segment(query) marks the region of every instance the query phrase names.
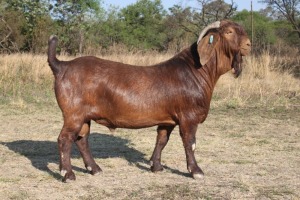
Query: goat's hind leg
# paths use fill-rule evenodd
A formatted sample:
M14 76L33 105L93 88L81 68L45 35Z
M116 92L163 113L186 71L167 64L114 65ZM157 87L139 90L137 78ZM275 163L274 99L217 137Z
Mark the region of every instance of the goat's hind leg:
M162 171L163 169L162 165L161 164L161 153L168 141L171 133L174 128L174 126L158 126L157 131L157 136L156 145L154 151L150 160L151 166L151 171L154 172Z
M63 177L63 182L67 182L69 180L75 180L76 178L74 172L72 171L71 160L70 161L71 154L71 150L73 142L75 141L78 133L80 129L69 126L65 124L64 125L58 138L58 144L60 159L60 170L61 174Z
M93 175L99 174L102 170L101 169L95 162L91 153L88 141L88 139L90 132L90 121L84 124L83 125L75 142L80 152L84 162L86 169Z

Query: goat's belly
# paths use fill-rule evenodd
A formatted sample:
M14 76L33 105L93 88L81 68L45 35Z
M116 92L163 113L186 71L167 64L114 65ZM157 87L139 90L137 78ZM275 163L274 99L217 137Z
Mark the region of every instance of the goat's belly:
M129 128L134 129L150 127L158 125L163 125L167 126L176 125L175 121L174 121L170 119L161 119L143 118L133 118L129 119L119 118L116 119L112 118L108 119L109 118L105 118L101 119L98 119L94 121L109 128Z
M109 128L142 128L154 126L159 125L176 125L176 122L172 116L171 112L165 110L158 105L155 109L151 109L135 106L122 105L118 104L114 104L113 106L107 107L102 107L98 106L91 110L91 112L86 117L96 122ZM107 105L105 104L98 104L101 105Z

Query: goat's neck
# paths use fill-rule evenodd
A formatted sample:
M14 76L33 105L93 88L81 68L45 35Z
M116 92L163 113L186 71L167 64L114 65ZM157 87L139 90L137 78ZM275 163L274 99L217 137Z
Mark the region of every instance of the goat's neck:
M219 77L224 74L231 70L232 66L233 59L233 55L230 52L230 50L226 50L219 46L219 49L215 51L215 56L217 60L216 63L216 69L218 78L216 79L218 80Z
M189 47L178 54L168 61L167 60L164 64L171 66L175 63L181 63L182 67L188 67L193 74L197 81L199 85L203 88L209 88L208 94L213 92L214 87L220 76L230 70L231 66L232 59L225 55L221 48L216 50L215 50L214 54L208 63L201 67L199 55L197 49L197 44L195 43Z
M208 63L201 67L199 55L197 51L197 45L193 44L190 48L186 49L179 54L178 55L182 62L185 62L186 64L191 70L196 78L201 89L205 91L207 95L209 101L210 101L214 88L220 76L227 72L231 69L232 58L231 56L227 56L223 49L221 48L215 50L214 54Z
M212 59L212 61L207 64L201 67L199 55L197 51L197 44L193 44L191 47L184 50L172 59L170 60L172 60L183 65L182 67L189 68L189 72L192 77L189 78L190 81L194 81L198 88L200 93L205 94L202 96L201 105L202 109L205 108L209 109L209 106L214 88L217 81L219 77L218 72L216 67L217 59Z
M215 55L212 56L212 58L208 63L201 67L199 55L197 51L197 45L194 43L191 47L185 50L179 54L181 58L185 61L191 70L201 86L206 86L203 88L209 88L211 93L212 92L217 81L222 74L221 73L218 69L219 61L216 50Z

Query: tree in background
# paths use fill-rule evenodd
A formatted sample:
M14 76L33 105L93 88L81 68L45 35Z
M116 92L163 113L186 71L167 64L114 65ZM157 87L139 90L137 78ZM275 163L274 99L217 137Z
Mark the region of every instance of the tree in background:
M163 49L163 43L164 39L163 28L162 20L166 14L161 3L161 0L138 0L137 2L126 7L120 10L119 17L120 22L119 27L121 31L120 34L120 40L125 44L132 47L143 49Z
M72 54L77 53L81 54L83 52L84 38L88 33L91 26L92 22L98 18L102 12L101 6L101 2L98 0L57 0L52 4L50 6L51 14L54 19L57 20L58 28L57 26L58 31L57 33L59 36L63 47L65 51Z
M174 5L173 7L169 8L169 12L166 17L164 21L164 23L166 38L167 49L170 51L178 52L180 51L188 45L189 45L197 39L199 33L197 21L196 23L198 14L195 10L189 7L185 8L182 7L178 5Z
M12 19L7 17L7 13L2 11L2 15L0 15L0 52L3 52L10 53L19 51L19 48L17 43L16 42L16 38L14 34L15 30L16 27L10 25L10 20ZM11 16L15 13L10 13L10 17ZM18 22L20 22L19 20ZM18 29L18 26L17 27Z
M272 9L273 13L272 12L273 16L275 11L276 12L280 15L279 16L283 17L292 25L293 29L298 35L299 39L300 37L300 0L262 0L259 2L264 3L265 3Z
M5 22L6 29L10 29L10 33L6 40L8 46L10 43L15 51L31 51L35 52L40 44L38 43L40 36L37 32L40 28L39 26L41 21L45 21L49 16L47 12L46 5L47 4L46 0L34 0L36 1L28 0L2 0L1 2L2 18L2 22L6 21Z
M197 0L198 2L201 6L201 11L199 12L201 17L201 22L203 22L205 26L215 21L221 20L223 19L227 19L233 16L237 9L237 5L235 4L233 0L231 0L231 2L230 4L225 2L224 0Z
M95 45L98 45L94 47L98 49L100 44L102 48L104 49L102 50L106 50L110 47L115 45L116 44L121 43L120 33L122 32L120 23L123 23L119 19L120 8L112 6L105 12L105 17L98 20L96 24L92 27L92 33L91 38L92 36L92 41L96 41Z

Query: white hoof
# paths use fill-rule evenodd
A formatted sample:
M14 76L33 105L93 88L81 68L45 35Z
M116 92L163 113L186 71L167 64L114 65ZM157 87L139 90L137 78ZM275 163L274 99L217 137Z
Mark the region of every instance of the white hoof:
M65 170L61 170L61 172L60 172L63 177L66 175L67 171Z
M93 176L97 176L100 175L102 171L99 171L95 173L94 172Z
M150 162L150 166L153 166L154 164L152 160Z
M202 174L193 174L193 178L197 180L204 179L204 175Z
M88 166L87 165L86 169L91 172L92 171L92 167Z

